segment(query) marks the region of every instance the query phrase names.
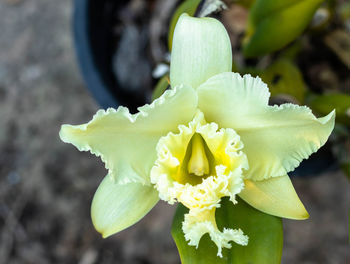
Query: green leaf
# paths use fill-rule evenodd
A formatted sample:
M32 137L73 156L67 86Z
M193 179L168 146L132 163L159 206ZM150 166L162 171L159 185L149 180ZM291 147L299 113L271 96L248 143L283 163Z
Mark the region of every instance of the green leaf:
M238 198L238 202L235 206L227 199L223 199L221 203L221 209L217 210L216 216L219 229L224 227L233 228L241 228L245 234L249 236L249 241L248 246L241 246L237 244L233 244L231 249L227 250L231 256L231 263L236 264L261 263L277 264L281 262L282 251L283 247L283 230L281 218L269 215L255 209L247 204L242 200Z
M309 105L312 109L313 110L320 114L323 114L334 109L336 109L336 121L342 123L346 125L350 125L350 95L340 93L337 93L333 94L328 94L316 96L311 97L309 104Z
M250 8L254 3L257 0L230 0L229 3L232 3L240 5L246 8Z
M184 2L180 4L178 8L176 10L171 20L169 29L168 38L168 46L170 52L172 49L172 42L174 30L177 22L182 13L186 13L191 16L193 16L201 0L185 0Z
M221 230L225 227L234 229L241 228L245 234L249 236L249 241L248 246L241 246L232 242L232 249L223 249L223 258L216 257L217 248L208 235L203 236L197 249L186 242L184 236L182 229L182 223L184 216L189 210L179 203L174 219L172 227L172 235L178 248L182 264L250 264L248 263L256 264L263 263L276 264L280 263L281 259L283 244L283 231L281 218L269 215L261 212L250 206L237 196L238 204L235 205L226 198L221 201L221 206L216 212L216 219L218 226Z
M276 96L280 95L287 96L292 96L297 100L299 104L303 103L306 90L306 85L303 79L302 74L298 68L290 60L284 59L280 59L269 66L261 75L262 80L268 84L272 96Z
M267 54L282 48L292 41L303 32L311 20L315 11L324 0L256 0L250 11L247 30L244 42L243 52L246 57L254 57Z

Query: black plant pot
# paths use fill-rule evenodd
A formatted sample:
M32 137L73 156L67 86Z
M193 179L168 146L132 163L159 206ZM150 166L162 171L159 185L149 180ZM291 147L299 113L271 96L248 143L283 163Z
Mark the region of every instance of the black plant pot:
M81 71L87 87L95 99L102 108L114 107L115 108L121 105L127 106L131 111L135 111L138 106L142 105L146 102L146 98L117 88L121 86L120 85L113 74L112 59L115 47L113 44L113 21L116 9L125 4L129 0L74 0L74 16L73 20L74 26L74 40L77 57ZM319 174L325 171L337 168L336 162L331 150L331 145L328 143L300 165L291 175L304 177Z
M113 73L112 60L115 49L115 41L113 38L113 31L115 15L115 11L121 6L125 4L129 0L74 0L74 7L73 23L74 33L74 41L77 58L86 85L95 99L102 108L114 107L115 108L121 105L127 106L130 110L134 112L138 106L143 105L146 101L145 96L136 95L131 92L119 89L120 85Z

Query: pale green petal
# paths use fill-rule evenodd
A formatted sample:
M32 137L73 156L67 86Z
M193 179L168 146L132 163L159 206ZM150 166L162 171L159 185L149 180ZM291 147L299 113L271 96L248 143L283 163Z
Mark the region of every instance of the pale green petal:
M63 125L60 132L61 139L65 142L74 144L80 151L90 151L101 158L105 163L110 175L119 183L140 182L146 184L150 184L149 174L154 162L156 158L156 145L160 137L165 135L171 131L177 131L178 124L186 124L192 119L195 113L197 105L197 96L194 90L188 87L179 87L168 91L150 105L146 105L138 109L140 112L134 115L130 114L127 108L121 107L116 110L111 108L106 111L100 109L89 123L77 126Z
M269 94L267 86L258 78L254 78L249 75L242 77L238 74L232 73L223 73L211 78L198 88L199 108L204 114L208 122L214 121L224 128L233 128L241 138L244 145L243 151L248 156L249 169L245 178L256 180L261 180L284 175L296 168L303 159L307 158L321 147L327 140L334 126L335 112L331 112L328 116L317 119L308 107L289 104L278 106L268 106Z
M91 214L93 223L97 231L101 233L104 238L114 234L136 223L148 213L155 205L159 201L158 192L151 186L146 186L139 183L117 184L108 174L103 180L97 190L92 201Z
M194 89L211 77L219 73L231 71L232 67L232 54L230 40L228 35L223 25L218 20L211 18L193 18L184 13L179 19L175 28L172 49L170 71L170 82L172 87L182 84L191 85Z
M295 191L289 177L286 175L261 181L257 181L245 180L245 187L239 195L240 197L253 207L265 213L285 218L295 219L299 220L303 219L307 219L309 215L306 210Z

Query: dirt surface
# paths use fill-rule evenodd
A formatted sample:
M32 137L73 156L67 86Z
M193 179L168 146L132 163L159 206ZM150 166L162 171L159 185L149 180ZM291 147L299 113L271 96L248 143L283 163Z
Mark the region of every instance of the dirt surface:
M174 208L163 203L158 204L143 220L134 226L108 239L102 239L91 224L89 208L93 194L106 172L102 163L96 158L86 153L80 153L70 145L63 144L57 136L61 123L79 124L89 120L98 107L85 88L76 65L71 36L71 23L72 3L68 0L1 0L0 5L0 221L0 263L77 263L82 264L105 263L145 263L168 264L179 263L175 246L170 235L170 227ZM350 263L350 249L348 239L350 192L350 183L343 174L337 171L312 178L294 180L295 185L311 216L310 221L285 221L285 246L283 256L283 263L288 264L300 263L311 264L339 264Z

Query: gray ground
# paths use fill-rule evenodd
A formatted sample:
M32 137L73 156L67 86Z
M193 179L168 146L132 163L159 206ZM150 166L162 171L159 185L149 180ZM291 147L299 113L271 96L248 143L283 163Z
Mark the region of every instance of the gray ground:
M84 87L76 63L72 45L70 21L73 4L68 0L0 0L0 7L0 230L0 263L78 263L82 264L103 263L155 263L162 264L179 263L175 246L170 235L170 226L174 207L161 203L146 217L136 225L104 241L93 228L89 214L90 201L99 182L106 173L101 162L88 154L79 152L71 146L62 143L58 137L59 126L63 123L77 124L88 121L98 107ZM283 263L332 264L350 263L350 250L348 239L350 193L349 182L342 173L337 172L314 178L294 180L295 185L311 216L309 221L285 221L285 243Z

